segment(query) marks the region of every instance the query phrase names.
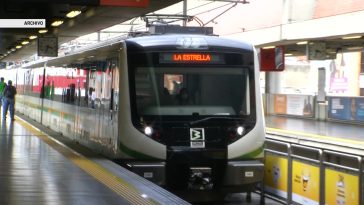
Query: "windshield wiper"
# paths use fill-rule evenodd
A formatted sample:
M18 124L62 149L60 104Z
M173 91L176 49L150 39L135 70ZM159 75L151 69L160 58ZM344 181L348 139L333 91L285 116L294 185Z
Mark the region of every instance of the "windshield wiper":
M214 119L232 120L242 120L242 118L226 117L216 116L212 116L214 117L208 117L201 119L189 122L190 125L194 125L202 122Z

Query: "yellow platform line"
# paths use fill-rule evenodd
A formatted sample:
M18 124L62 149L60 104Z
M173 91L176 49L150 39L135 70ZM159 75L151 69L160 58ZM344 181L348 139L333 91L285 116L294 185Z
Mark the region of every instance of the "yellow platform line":
M315 134L302 132L298 131L290 130L285 130L276 128L272 128L266 127L267 131L279 132L280 133L292 134L296 136L302 136L324 140L329 140L339 142L349 143L354 144L360 144L364 145L364 141L347 139L341 138L339 137L327 136Z
M133 186L121 178L114 175L103 167L96 163L79 154L57 141L58 140L53 139L41 131L25 121L17 117L15 121L28 130L37 137L59 152L69 160L73 162L73 163L103 184L115 192L122 197L127 201L132 204L136 204L155 205L159 203L154 200L150 198L146 197L141 193Z

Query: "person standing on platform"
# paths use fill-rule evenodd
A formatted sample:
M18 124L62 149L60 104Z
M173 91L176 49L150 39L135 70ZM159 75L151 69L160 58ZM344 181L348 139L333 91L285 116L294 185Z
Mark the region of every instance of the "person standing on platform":
M6 86L7 86L5 82L4 81L4 77L1 77L0 80L0 108L2 106L3 102L3 93Z
M4 103L3 108L3 122L4 120L5 122L8 109L9 109L10 115L10 117L12 121L15 120L14 115L15 97L15 96L17 93L16 88L12 85L12 81L10 80L9 79L8 84L5 88L3 94Z

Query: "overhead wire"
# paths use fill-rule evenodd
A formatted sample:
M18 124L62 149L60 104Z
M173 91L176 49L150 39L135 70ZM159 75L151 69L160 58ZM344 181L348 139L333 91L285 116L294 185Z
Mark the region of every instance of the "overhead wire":
M195 14L193 15L199 15L213 11L224 7L228 6L232 4L238 4L236 3L229 3L219 6L216 7L202 12Z
M231 2L229 3L215 7L211 9L192 15L195 17L192 19L196 20L196 21L200 26L204 26L213 21L219 17L224 14L231 9L235 7L238 3L237 2L235 3ZM204 22L196 16L201 14L208 13L212 11L226 7L232 4L233 4L235 4L234 5L230 7L221 13L216 16L206 23L202 23ZM186 11L190 11L204 6L209 4L216 3L214 2L210 2L205 4L203 4L189 9ZM179 12L175 14L179 14L183 12Z
M235 3L231 2L226 4L217 6L202 12L194 14L193 16L193 20L197 22L199 25L203 27L212 22L230 10L235 7L238 3ZM205 23L199 18L196 16L199 15L220 9L228 6L230 5L232 4L234 4L222 12ZM130 21L131 26L129 31L132 32L140 31L146 28L142 25L136 26L134 25L134 21L138 19L136 18L135 18ZM215 2L209 2L187 9L187 11L192 11L210 4L217 3ZM181 20L172 20L174 21L169 21L166 23L173 23ZM178 12L174 14L180 14L184 12L182 12Z
M203 26L204 26L210 23L211 22L212 22L216 19L224 14L236 6L238 3L234 3L234 5L233 5L224 11L213 18L206 23L203 24Z
M206 25L217 18L225 13L233 7L234 7L239 3L235 3L231 2L226 4L217 6L213 8L199 13L193 14L194 18L192 19L197 21L196 22L201 26L205 26ZM220 14L216 17L212 18L214 19L212 20L207 23L203 23L203 21L196 16L199 15L213 11L219 9L223 8L232 4L233 4L234 4L233 6L227 9L227 10ZM210 2L196 6L192 8L187 9L187 11L191 11L205 6L211 4L216 3L215 0L214 2ZM180 14L184 12L182 12L178 12L174 14Z
M210 4L215 3L213 2L207 2L209 3L202 4L189 9L187 9L187 11L191 11L198 8L203 7ZM179 12L175 14L180 14L184 12Z

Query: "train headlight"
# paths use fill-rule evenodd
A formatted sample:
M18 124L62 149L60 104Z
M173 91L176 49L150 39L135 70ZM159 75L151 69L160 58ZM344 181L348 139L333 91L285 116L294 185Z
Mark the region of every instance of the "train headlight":
M152 127L148 126L147 125L144 129L144 133L148 136L151 136L153 132L153 131Z
M244 134L245 128L241 126L239 126L236 131L239 136L242 136Z

